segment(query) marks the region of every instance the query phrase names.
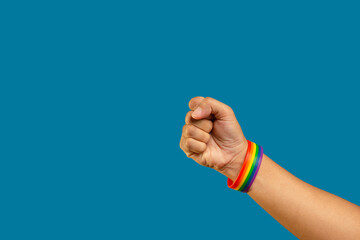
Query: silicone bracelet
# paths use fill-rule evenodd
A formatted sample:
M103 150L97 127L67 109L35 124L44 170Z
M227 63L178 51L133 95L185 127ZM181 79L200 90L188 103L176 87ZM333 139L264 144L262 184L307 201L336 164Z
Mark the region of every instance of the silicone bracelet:
M234 182L229 178L228 179L227 183L228 187L238 191L244 192L248 192L254 181L258 173L259 169L261 165L263 154L263 148L255 143L251 142L252 141L247 140L248 144L248 147L244 162L241 169L239 174Z

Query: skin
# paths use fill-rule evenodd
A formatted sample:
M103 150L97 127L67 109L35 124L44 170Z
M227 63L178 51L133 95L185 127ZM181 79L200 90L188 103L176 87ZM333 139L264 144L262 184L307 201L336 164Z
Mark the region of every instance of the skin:
M256 179L248 192L249 196L288 230L300 239L323 239L329 240L336 239L347 240L360 239L360 207L344 199L303 182L280 166L264 154L262 163ZM201 165L214 169L234 181L237 177L244 161L247 149L246 139L232 109L228 106L212 98L196 97L189 101L190 110L186 115L180 143L180 147L187 156Z

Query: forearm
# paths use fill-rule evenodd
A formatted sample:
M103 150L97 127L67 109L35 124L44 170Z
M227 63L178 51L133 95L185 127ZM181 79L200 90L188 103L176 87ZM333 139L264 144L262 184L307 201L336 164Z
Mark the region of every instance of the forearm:
M297 237L301 239L360 239L360 207L341 198L310 185L295 177L277 164L264 154L263 161L257 176L251 188L248 193L260 206Z

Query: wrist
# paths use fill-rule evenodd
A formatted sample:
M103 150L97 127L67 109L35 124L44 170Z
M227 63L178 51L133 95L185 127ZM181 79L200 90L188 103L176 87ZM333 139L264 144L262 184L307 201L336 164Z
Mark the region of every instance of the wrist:
M245 141L245 143L242 148L226 166L222 168L219 172L223 174L225 176L229 178L234 181L235 181L240 172L241 169L244 162L248 147L247 141Z

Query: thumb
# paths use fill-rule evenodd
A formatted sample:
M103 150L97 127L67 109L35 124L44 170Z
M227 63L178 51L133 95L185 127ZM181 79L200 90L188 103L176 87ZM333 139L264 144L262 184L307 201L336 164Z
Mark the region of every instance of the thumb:
M234 114L231 108L227 105L212 98L208 97L205 97L200 103L193 113L192 112L192 117L195 119L202 119L210 117L210 115L214 115L215 118L219 120L233 120L234 118Z

